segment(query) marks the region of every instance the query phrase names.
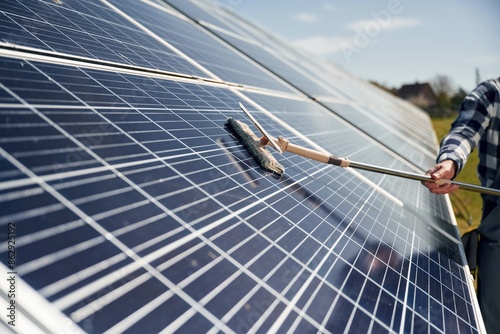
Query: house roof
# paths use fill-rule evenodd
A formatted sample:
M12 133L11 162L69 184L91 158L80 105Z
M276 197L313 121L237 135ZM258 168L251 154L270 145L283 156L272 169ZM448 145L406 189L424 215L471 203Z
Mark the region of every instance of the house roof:
M414 102L418 105L425 104L427 106L437 105L438 101L437 97L429 83L425 83L405 84L398 90L398 96L406 100ZM421 100L426 100L423 104ZM420 100L420 103L416 102Z

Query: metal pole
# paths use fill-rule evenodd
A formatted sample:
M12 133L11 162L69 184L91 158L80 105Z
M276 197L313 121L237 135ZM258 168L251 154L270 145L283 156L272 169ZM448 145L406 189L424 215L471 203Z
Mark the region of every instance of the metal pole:
M373 172L405 178L415 180L426 182L436 182L428 175L424 175L408 172L393 169L384 167L377 166L369 164L361 163L353 161L349 161L349 167L365 170ZM500 196L500 190L485 187L451 180L450 179L449 183L458 185L460 189L482 193L496 196Z

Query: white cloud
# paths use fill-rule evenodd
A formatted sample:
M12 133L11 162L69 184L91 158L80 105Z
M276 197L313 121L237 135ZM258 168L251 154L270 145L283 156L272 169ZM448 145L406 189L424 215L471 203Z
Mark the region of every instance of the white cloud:
M314 15L309 13L304 12L293 16L293 19L301 22L310 24L319 21L318 17Z
M341 51L341 45L345 45L345 44L350 42L351 38L344 37L317 35L308 37L291 42L297 47L307 51L307 52L324 57L328 56Z
M371 19L364 20L360 20L347 24L345 27L351 30L356 31L363 31L369 29L379 29L387 31L400 29L417 26L421 24L419 20L414 18L410 18L396 17L387 16L385 17L374 17Z
M335 11L335 7L332 3L328 2L325 2L323 5L323 9L330 12L334 12Z

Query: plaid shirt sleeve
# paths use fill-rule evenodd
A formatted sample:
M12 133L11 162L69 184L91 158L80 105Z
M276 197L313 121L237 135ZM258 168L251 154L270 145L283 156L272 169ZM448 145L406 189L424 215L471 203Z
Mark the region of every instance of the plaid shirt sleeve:
M492 182L496 175L498 164L500 125L500 77L499 79L486 81L474 89L464 100L459 111L458 117L452 124L449 134L441 140L440 150L436 159L438 163L447 160L453 160L456 166L456 175L460 172L465 164L468 157L475 147L479 146L479 160L478 173L482 184L485 185Z

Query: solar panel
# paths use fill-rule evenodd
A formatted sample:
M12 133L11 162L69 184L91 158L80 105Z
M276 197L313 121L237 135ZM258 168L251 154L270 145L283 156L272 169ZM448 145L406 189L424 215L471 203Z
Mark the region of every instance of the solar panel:
M225 125L229 116L249 124L238 105L242 101L271 134L286 137L294 143L373 164L420 173L430 164L437 145L428 117L419 110L323 62L309 58L228 11L201 1L27 1L0 4L0 208L0 260L5 279L15 278L14 286L0 285L2 306L16 308L0 318L3 332L41 332L134 333L263 332L484 333L482 321L448 197L432 195L417 182L374 173L333 167L288 154L275 156L287 169L282 177L263 171Z

